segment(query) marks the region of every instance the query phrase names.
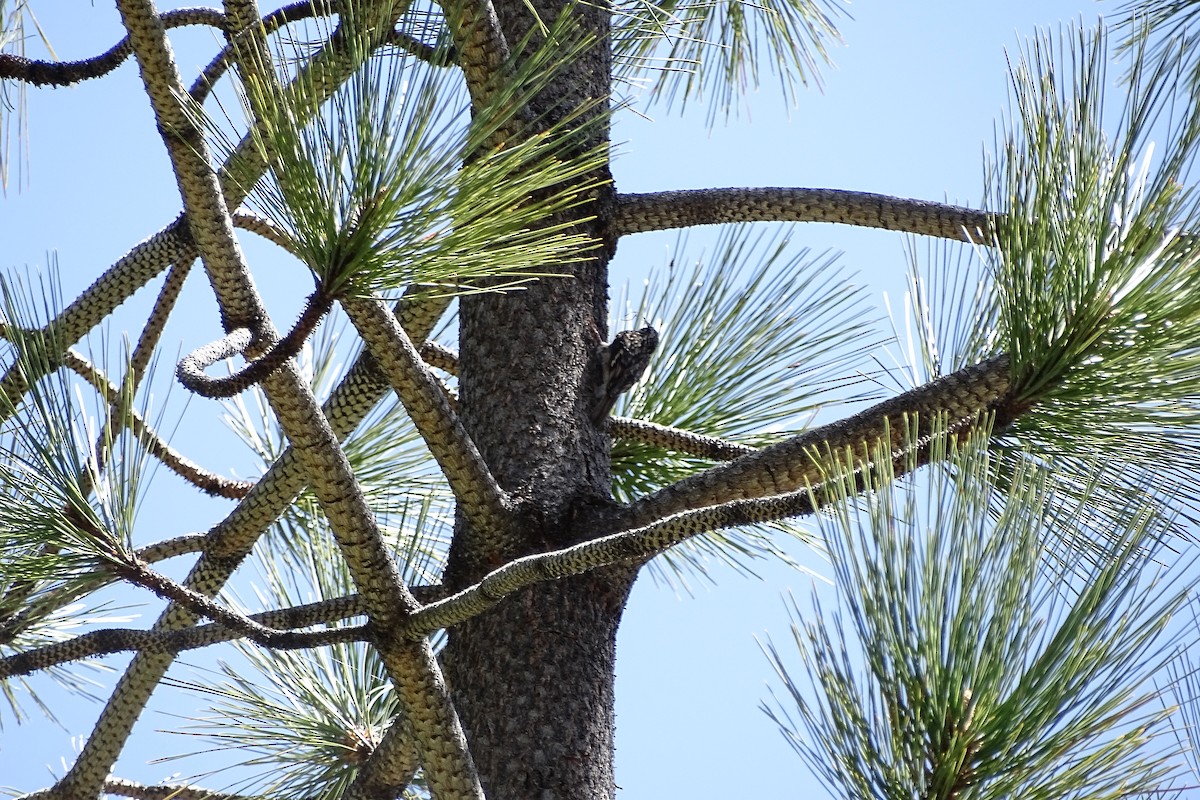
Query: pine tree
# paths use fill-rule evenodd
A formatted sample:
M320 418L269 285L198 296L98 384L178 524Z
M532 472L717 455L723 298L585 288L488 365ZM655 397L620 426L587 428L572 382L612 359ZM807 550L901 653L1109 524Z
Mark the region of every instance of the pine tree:
M612 798L614 640L630 588L641 571L772 546L807 519L828 555L838 605L795 603L803 680L774 644L767 651L787 691L768 711L818 776L842 797L1114 797L1171 787L1181 776L1194 678L1170 619L1188 604L1188 577L1171 548L1190 523L1200 392L1200 224L1189 172L1200 136L1190 3L1138 3L1121 26L1038 37L1013 63L1013 113L1000 132L982 209L830 189L770 188L621 193L611 180L610 114L621 82L650 79L657 93L729 108L744 77L774 65L789 91L812 76L836 30L832 4L602 4L525 0L418 4L373 0L302 1L264 15L252 0L160 13L149 0L117 0L127 38L103 56L60 64L0 55L7 101L24 88L101 80L128 58L136 61L183 202L180 217L132 249L68 305L48 286L4 281L0 538L0 674L11 716L43 702L23 680L36 672L80 690L79 664L108 653L134 654L72 766L38 797L387 797ZM770 242L757 268L735 269L755 249L744 228L733 228L708 270L675 269L618 325L609 322L608 269L620 239L640 232L759 221L821 221L883 228L940 240L939 254L913 272L917 386L832 424L795 429L823 388L801 378L846 373L864 335L853 288L822 259L785 262ZM189 462L155 429L145 390L153 364L175 353L163 331L193 268L219 308L220 338L177 359L176 376L189 393L227 402L235 427L264 463L257 481L237 481ZM194 729L260 770L224 786L137 786L112 771L154 691L209 694L215 713ZM134 516L154 461L232 505L227 517L202 534L152 540ZM314 287L290 329L269 313L242 243L247 232L270 242ZM78 346L141 287L157 286L153 309L120 359L87 357ZM164 611L148 631L114 626L94 599L119 582L154 592ZM205 25L225 37L224 49L189 87L172 56L170 30ZM237 654L208 682L163 681L177 656L201 647ZM227 584L247 562L264 573L260 613L251 613ZM1119 114L1104 111L1108 62L1127 65ZM85 391L98 398L94 426L79 424ZM186 577L171 577L168 559L187 560ZM362 349L339 371L349 338ZM2 38L20 42L19 14Z

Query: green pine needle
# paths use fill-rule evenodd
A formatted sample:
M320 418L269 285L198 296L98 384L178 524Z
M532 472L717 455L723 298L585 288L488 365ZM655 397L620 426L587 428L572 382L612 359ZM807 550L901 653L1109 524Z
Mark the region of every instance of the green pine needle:
M438 582L453 526L453 496L402 405L392 396L375 408L342 445L366 499L386 536L395 541L401 572L409 582L425 584ZM266 542L271 552L261 554L264 565L274 557L295 564L307 564L313 557L340 564L341 554L325 530L327 524L316 498L307 492L283 513ZM286 440L261 390L257 388L226 401L225 423L260 460L264 471L281 455ZM305 345L298 357L301 373L308 376L317 396L327 396L340 379L346 365L355 361L356 352L347 352L341 347L345 318L335 314L333 324L323 326L313 341ZM319 597L334 597L356 591L347 578L320 585Z
M1099 539L1107 544L1106 558L1082 575L1057 568L1049 543L1080 522L1059 512L1044 472L1021 466L997 508L989 475L996 472L984 432L960 447L942 436L933 445L953 468L926 472L927 480L893 483L890 453L878 451L866 480L875 490L860 497L853 458L832 471L826 489L842 499L817 518L829 548L837 594L836 608L814 596L811 610L792 604L797 621L791 629L808 679L793 679L778 648L765 648L787 694L765 709L812 770L837 797L968 796L979 798L1117 798L1162 785L1170 776L1163 756L1166 710L1152 708L1145 682L1169 661L1175 648L1165 628L1192 588L1164 582L1156 556L1161 531L1155 506L1131 503Z
M28 375L48 375L31 385L20 408L5 408L6 422L0 432L0 632L4 632L0 655L65 640L95 626L126 622L134 618L114 603L86 606L76 601L113 579L111 567L126 565L133 557L133 530L139 500L151 471L149 452L118 423L121 412L138 401L141 417L150 418L144 403L127 394L116 411L86 383L47 363L51 353L61 352L51 335L39 331L41 320L52 319L57 314L58 286L53 278L29 284L0 278L0 297L10 366ZM24 717L23 702L29 700L53 720L54 713L29 682L18 679L5 683L4 696L16 720ZM94 681L81 674L80 664L51 667L43 672L68 693L93 698ZM108 375L127 374L130 354L126 354ZM94 448L99 443L107 454L101 467L97 465ZM104 670L104 665L86 661L83 670ZM14 628L5 632L4 624L18 622Z
M283 93L252 83L245 86L247 108L267 109L252 133L273 169L254 189L248 202L290 238L290 249L312 272L327 294L392 294L413 283L439 287L447 293L511 288L545 275L549 268L586 259L595 242L571 229L595 186L590 177L603 163L604 151L586 144L601 116L584 107L546 133L492 145L495 132L515 123L518 111L585 43L569 40L556 27L545 45L526 59L491 107L472 112L454 73L397 53L374 56L321 108L290 105L313 92Z
M1014 118L1000 137L998 165L988 175L988 203L998 214L992 241L977 244L959 277L946 277L965 265L949 244L938 276L914 279L914 310L923 339L920 358L930 378L1005 351L1011 357L1015 402L1031 406L995 445L1056 467L1100 460L1113 465L1122 482L1110 486L1101 508L1118 508L1132 495L1150 499L1146 488L1152 475L1165 493L1182 486L1171 502L1194 518L1200 499L1189 477L1200 452L1200 284L1200 244L1192 232L1200 226L1196 192L1187 179L1200 139L1200 108L1184 75L1182 57L1152 56L1145 39L1131 51L1126 104L1114 116L1105 110L1107 40L1102 30L1042 37L1032 42L1012 69ZM1057 484L1063 502L1080 505L1065 481Z
M651 102L665 101L668 107L683 110L690 100L710 102L709 125L722 113L727 117L745 98L747 88L758 89L762 71L775 72L786 104L795 104L798 88L820 80L819 67L830 62L827 45L839 42L835 18L845 10L832 0L786 0L766 4L736 0L663 0L626 0L614 9L614 71L617 79L633 84L649 81Z
M846 280L833 255L814 256L805 250L789 255L789 227L770 232L748 226L731 226L722 233L711 254L687 266L686 237L680 238L668 271L650 275L635 306L627 302L620 329L652 323L660 330L660 344L642 381L618 404L616 413L756 446L766 445L803 429L823 405L834 403L830 393L836 379L851 372L875 341L867 304L859 288ZM692 539L652 563L657 578L682 580L687 572L705 573L709 563L726 563L753 575L748 561L764 556L784 557L770 537L780 529L795 533L801 529L788 525L716 533ZM615 497L627 501L711 466L707 461L636 443L617 441L611 450Z

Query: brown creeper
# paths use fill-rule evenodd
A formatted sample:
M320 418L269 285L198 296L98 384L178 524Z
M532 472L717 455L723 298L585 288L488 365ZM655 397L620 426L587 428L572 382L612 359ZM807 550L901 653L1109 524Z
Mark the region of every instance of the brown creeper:
M601 371L600 380L597 386L591 413L593 421L598 425L608 416L620 395L630 389L642 376L658 343L658 333L653 327L648 326L639 330L618 332L611 343L598 347L596 353Z

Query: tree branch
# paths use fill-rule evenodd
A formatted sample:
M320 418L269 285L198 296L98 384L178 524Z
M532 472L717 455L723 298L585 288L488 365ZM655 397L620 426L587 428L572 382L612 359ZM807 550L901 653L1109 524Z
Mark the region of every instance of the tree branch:
M193 533L174 537L142 547L135 551L138 558L148 563L152 563L202 551L209 537L205 534Z
M645 560L695 535L721 529L779 520L811 513L815 508L813 491L806 489L770 497L735 501L681 512L642 527L609 535L566 548L516 559L490 573L477 583L439 601L427 605L407 619L401 629L402 635L418 638L437 630L448 628L479 615L516 591L534 584L580 574L592 569L624 562Z
M407 619L400 634L415 637L459 624L484 612L512 594L536 583L556 580L619 563L643 562L694 536L728 528L767 523L810 514L838 496L838 486L853 485L855 492L869 489L872 467L879 452L892 455L892 474L897 477L931 461L936 437L966 438L980 421L992 424L993 435L1008 424L1004 417L1012 410L993 403L979 417L960 421L956 418L926 419L927 411L875 412L883 421L879 437L840 440L833 436L810 446L811 456L817 456L816 448L821 448L823 470L817 470L801 489L767 496L731 500L675 513L645 525L590 540L567 548L523 557L494 570L477 583L443 599L427 605ZM858 464L850 474L842 473L838 460L849 452ZM827 481L837 484L832 490L826 485ZM992 361L1008 361L1004 356Z
M241 630L222 623L212 623L182 630L166 631L122 629L103 629L89 632L74 638L25 651L0 659L0 679L29 674L56 665L121 652L176 653L242 638L252 638ZM366 626L345 627L319 631L299 632L284 630L331 623L364 614L362 601L357 594L290 608L249 615L246 619L269 630L287 635L269 643L253 640L271 649L301 649L369 639Z
M341 300L342 305L402 403L445 475L461 511L476 529L503 536L509 520L507 496L497 483L449 403L444 389L428 370L416 349L391 312L380 301L346 297Z
M615 438L640 443L715 461L730 461L757 452L758 448L700 434L647 421L623 417L608 417L608 432Z
M449 67L460 63L460 58L456 47L452 46L442 48L429 45L410 35L400 30L394 30L387 43L397 47L432 66L439 67Z
M6 419L15 409L32 384L61 365L65 349L79 340L111 313L120 304L171 264L191 263L197 255L184 219L180 216L163 231L137 245L108 269L72 303L38 331L42 338L60 348L58 352L45 352L46 362L37 364L45 370L39 374L29 374L25 366L18 363L9 368L0 380L0 392L7 402L0 402L0 420Z
M450 375L458 376L458 358L455 352L433 341L425 341L419 349L420 355L425 363Z
M306 480L297 450L290 446L229 516L210 531L204 552L188 576L186 585L210 595L215 594L250 551L261 532L274 521L305 486ZM162 252L173 254L181 242L188 248L189 260L195 257L183 218L131 252L92 287L55 322L78 338L163 267ZM174 659L170 654L138 654L111 695L73 770L88 775L106 773L129 733L131 724ZM338 438L347 437L390 388L366 353L360 357L323 409ZM315 107L358 68L364 53L373 51L373 47L360 48L339 28L291 86L313 85L316 96L302 107ZM397 305L397 317L415 340L424 341L448 306L448 298L431 296L423 287L413 287ZM238 204L266 166L250 137L245 137L223 167L220 176L231 206ZM193 625L194 619L186 610L171 605L155 625L155 630L171 630ZM404 6L393 8L393 20L404 12Z
M286 649L293 649L304 646L301 635L294 632L277 630L258 623L246 615L229 608L204 595L174 581L135 559L129 559L117 567L120 577L134 584L150 590L163 599L168 600L189 610L198 617L206 617L239 635L265 647L278 647Z
M193 462L173 448L161 438L136 410L129 408L120 420L153 456L183 479L210 495L234 499L243 498L253 484L249 481L234 480L206 470ZM64 359L64 365L82 377L105 397L106 402L115 408L121 401L121 390L109 381L102 371L73 350L68 350Z
M300 0L262 17L261 24L264 34L269 35L288 24L304 19L335 14L337 9L328 0ZM436 49L395 28L383 43L398 47L434 66L449 66L457 61L457 54L453 48L449 48L439 56ZM228 70L235 45L229 43L204 68L188 90L189 95L200 104L204 102L215 84ZM247 34L245 29L238 36Z
M261 796L217 792L192 786L168 784L148 785L117 778L108 778L103 785L103 793L143 800L269 800Z
M253 214L238 212L233 215L233 222L236 227L252 232L280 247L291 254L296 255L295 244L287 234L268 220Z
M495 98L503 83L503 68L510 56L509 47L502 32L491 0L440 0L442 8L464 76L474 110L496 109Z
M642 443L717 461L729 461L756 452L758 448L658 424L652 422L624 417L607 417L608 432L615 438ZM430 340L422 345L419 352L424 362L451 375L458 375L458 358L455 352Z
M270 35L286 25L299 20L319 16L325 16L334 13L331 4L316 0L300 0L287 6L282 7L261 18L260 25L264 35ZM215 84L228 70L235 45L238 39L249 34L251 26L247 26L239 31L233 42L226 45L205 67L189 88L188 93L197 103L203 103Z
M904 417L919 419L922 437L930 434L940 417L944 417L949 430L960 433L970 429L983 414L996 414L996 430L1002 430L1027 409L1016 407L1008 394L1011 382L1008 355L1002 355L921 386L836 423L813 429L787 440L681 480L632 503L622 513L621 528L641 527L679 512L736 500L793 492L822 480L825 452L859 447L865 442L888 441L893 452L903 452L907 436Z
M962 241L988 242L992 216L985 212L957 206L863 192L827 189L789 188L727 188L659 192L647 194L619 194L612 227L615 236L712 224L761 221L824 222L887 229Z
M183 358L177 366L177 376L181 383L190 390L210 399L231 397L265 380L301 351L309 336L332 306L332 298L319 289L309 297L299 318L288 333L272 345L259 357L249 361L241 370L228 376L210 377L204 371L218 360L244 354L253 342L253 336L244 328L236 330L222 339L199 348Z
M247 272L216 177L208 167L206 143L181 104L183 90L161 26L148 0L117 0L128 32L189 214L189 224L222 309L226 331L247 326L269 345L276 337ZM405 589L340 448L311 393L289 361L263 385L285 432L296 448L344 554L351 573L367 601L371 619L386 628L398 615L415 608L417 603ZM434 729L415 725L433 782L440 788L472 796L482 795L468 753L456 743L466 741L446 697L436 694L439 677L435 660L418 645L403 645L381 653L411 716L450 726ZM96 735L106 721L103 716L88 744L106 738L103 747L86 747L58 788L71 794L90 795L98 791L135 718L125 707L115 740ZM110 707L120 699L120 685L110 698Z
M0 644L10 644L22 632L46 617L50 613L76 601L90 593L116 582L118 578L110 573L94 573L91 580L75 581L47 591L29 600L37 586L30 584L19 591L11 589L0 602L0 629ZM148 563L153 563L182 555L201 551L207 538L205 534L188 534L146 546L135 551L136 557Z
M409 722L402 713L392 719L382 738L368 759L363 763L355 780L343 800L386 798L401 798L404 788L412 783L413 778L420 766L419 754L415 745L415 735Z
M33 60L12 54L0 53L0 79L11 79L37 86L68 86L81 81L103 76L120 66L133 51L127 35L105 53L84 60L65 62L54 62ZM188 8L164 12L160 15L164 28L171 28L194 25L207 25L224 30L226 26L226 16L215 9L205 8Z

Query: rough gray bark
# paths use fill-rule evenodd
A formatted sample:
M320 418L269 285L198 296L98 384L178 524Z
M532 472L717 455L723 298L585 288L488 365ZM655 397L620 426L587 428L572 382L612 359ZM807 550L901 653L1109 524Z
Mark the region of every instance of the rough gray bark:
M609 436L590 419L590 387L598 377L592 353L607 337L607 264L613 249L608 242L591 261L572 266L569 277L542 280L524 292L466 297L461 301L460 380L462 418L498 482L522 504L521 520L501 542L460 527L452 548L446 583L451 590L463 588L512 558L574 543L610 502ZM616 632L634 572L610 569L533 587L451 631L444 666L488 798L604 798L613 797L613 688ZM598 43L565 67L532 104L540 124L549 126L582 104L601 101L592 114L605 114L611 77L608 6L588 3L570 10ZM535 23L525 0L500 0L495 8L507 42L520 42ZM587 233L604 241L613 188L606 184L587 213L597 214ZM540 0L531 7L549 25L562 10L562 3ZM592 142L607 142L607 122L594 128Z

